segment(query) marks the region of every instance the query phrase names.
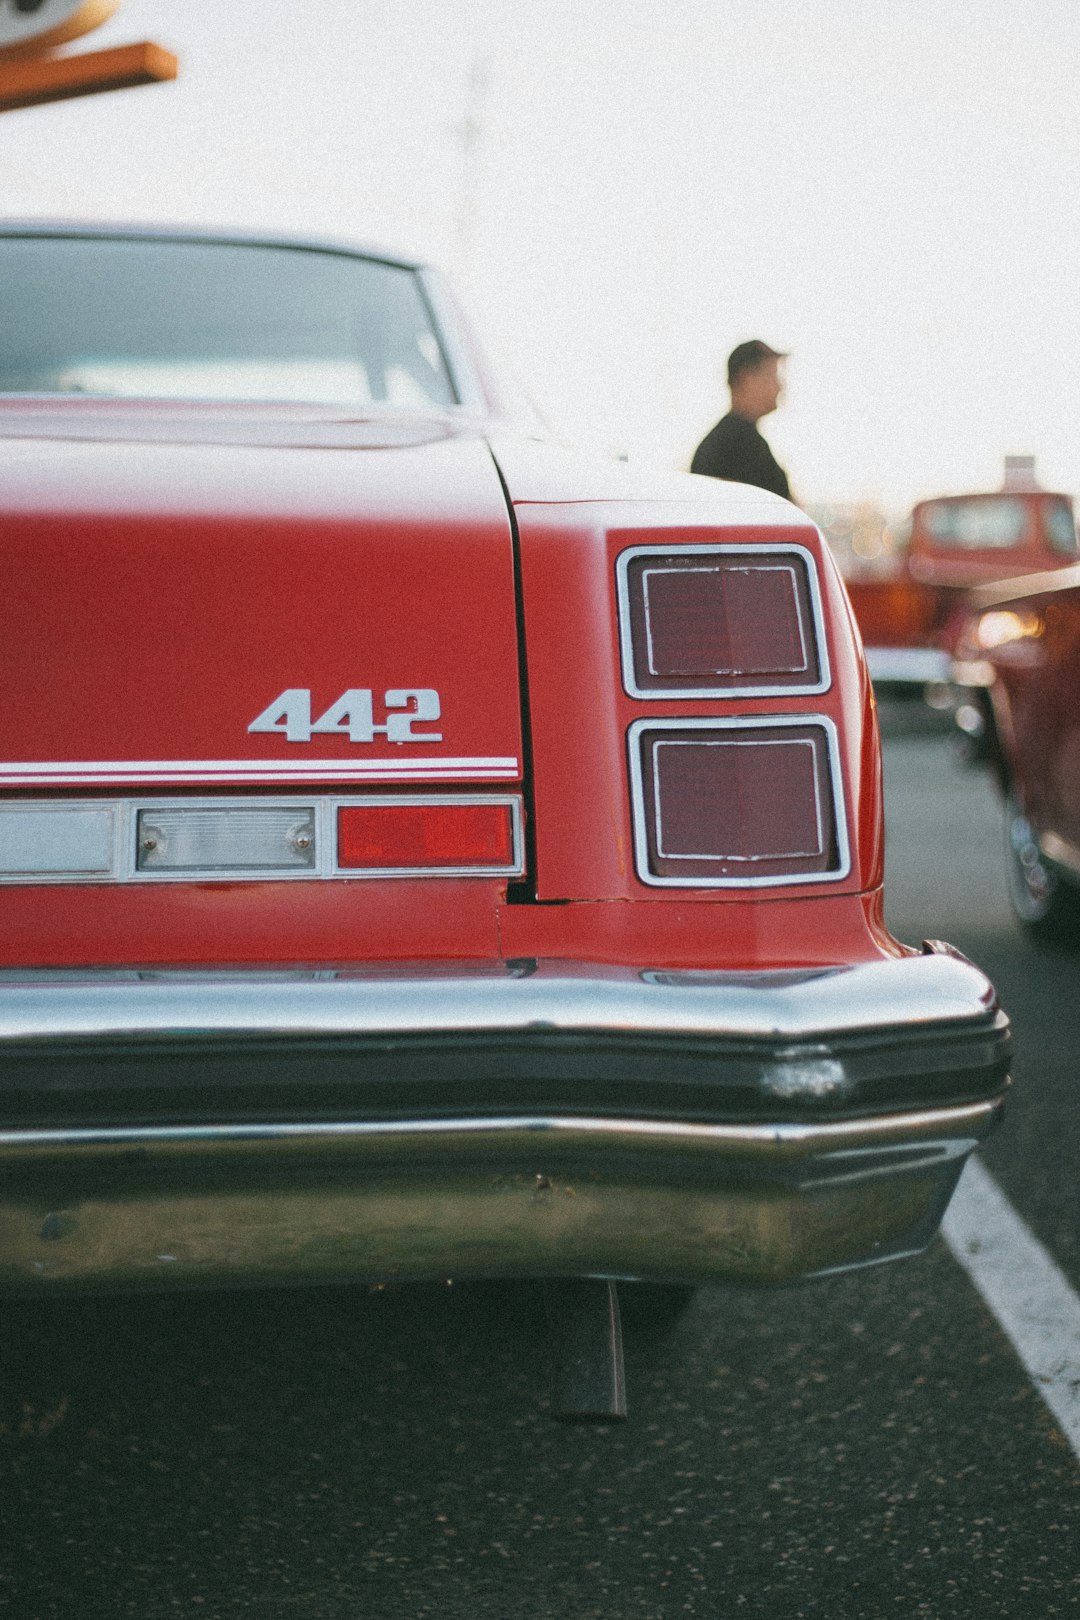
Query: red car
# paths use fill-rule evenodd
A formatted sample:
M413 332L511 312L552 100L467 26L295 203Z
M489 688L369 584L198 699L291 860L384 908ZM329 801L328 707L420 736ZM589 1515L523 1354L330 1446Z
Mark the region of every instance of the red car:
M1006 862L1010 896L1018 918L1035 938L1080 943L1080 634L1080 565L1022 577L980 592L958 648L953 675L963 694L955 715L975 760L990 765L1007 805Z
M0 233L0 530L5 691L0 793L0 1282L9 1289L187 1286L252 1281L548 1277L607 1394L569 1390L568 1410L619 1408L614 1278L681 1290L705 1279L774 1284L912 1253L933 1235L966 1156L999 1117L1006 1083L1008 1029L984 975L943 945L901 946L882 923L882 780L871 693L842 584L815 528L791 505L755 490L578 459L516 424L438 278L415 264L338 245L104 228L4 227Z
M1028 572L1066 566L1077 557L1077 540L1071 498L1036 487L1029 458L1007 458L1025 465L1008 468L1002 491L942 497L921 502L913 508L909 545L895 575L885 579L851 579L848 586L865 645L869 671L879 689L914 692L950 679L950 659L968 614L972 589Z

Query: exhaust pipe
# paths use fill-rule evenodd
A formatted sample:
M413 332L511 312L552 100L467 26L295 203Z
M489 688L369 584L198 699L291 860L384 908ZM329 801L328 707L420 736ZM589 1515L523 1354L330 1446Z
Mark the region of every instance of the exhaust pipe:
M553 1416L562 1423L612 1423L627 1420L627 1411L622 1336L616 1283L607 1279L549 1279L545 1287L553 1350Z

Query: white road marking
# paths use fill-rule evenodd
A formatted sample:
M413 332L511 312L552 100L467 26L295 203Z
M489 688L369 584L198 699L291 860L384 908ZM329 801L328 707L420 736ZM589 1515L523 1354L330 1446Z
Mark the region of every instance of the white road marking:
M942 1225L944 1238L1008 1336L1025 1368L1075 1455L1080 1461L1080 1300L1059 1267L1031 1232L981 1162L970 1159Z

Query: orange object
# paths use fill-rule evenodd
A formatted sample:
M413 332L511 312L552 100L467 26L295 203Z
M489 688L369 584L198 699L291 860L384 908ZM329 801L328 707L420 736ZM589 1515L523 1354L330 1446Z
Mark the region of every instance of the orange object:
M175 79L178 72L178 58L172 53L149 40L129 45L70 56L16 59L0 62L0 112L110 90Z
M42 55L95 29L110 18L118 8L121 0L66 0L66 13L57 20L55 0L45 15L46 26L42 27L41 0L34 4L24 1L16 4L14 17L10 12L0 22L0 59Z

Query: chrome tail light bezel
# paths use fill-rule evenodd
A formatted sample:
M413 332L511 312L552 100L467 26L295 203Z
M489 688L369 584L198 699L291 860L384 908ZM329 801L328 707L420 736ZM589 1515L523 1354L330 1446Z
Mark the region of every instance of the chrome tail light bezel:
M840 883L851 873L851 853L844 794L839 736L835 723L827 716L814 713L789 713L781 715L665 717L638 719L632 723L627 734L636 873L642 883L652 888L699 889L756 889ZM697 732L800 731L819 729L824 739L833 822L832 835L836 858L826 871L789 871L764 875L686 876L661 875L650 868L650 852L657 824L655 816L650 820L643 753L648 735L658 732L685 734Z
M178 797L129 797L109 799L14 799L0 802L0 885L75 884L122 884L274 882L428 877L515 878L524 874L524 808L521 794L463 794L450 792L424 794L290 795L233 795ZM337 856L338 810L374 804L385 807L467 805L504 806L511 815L512 859L508 864L398 867L340 866ZM177 869L140 867L138 853L140 818L162 812L285 810L309 816L315 844L309 866L212 866ZM95 818L98 856L91 867L3 869L3 829L5 816L32 816L38 812L44 820L67 815Z
M830 689L832 681L817 561L812 552L800 543L786 542L776 544L711 542L680 545L645 544L628 547L615 559L622 680L626 695L641 701L666 701L688 699L728 699L788 698L820 695ZM816 679L764 682L749 677L744 681L696 682L689 676L684 684L673 678L665 686L643 686L638 679L635 658L632 566L641 557L706 559L711 556L727 560L737 557L757 557L773 563L786 556L796 559L805 576L810 621L807 628L812 635L817 666Z

